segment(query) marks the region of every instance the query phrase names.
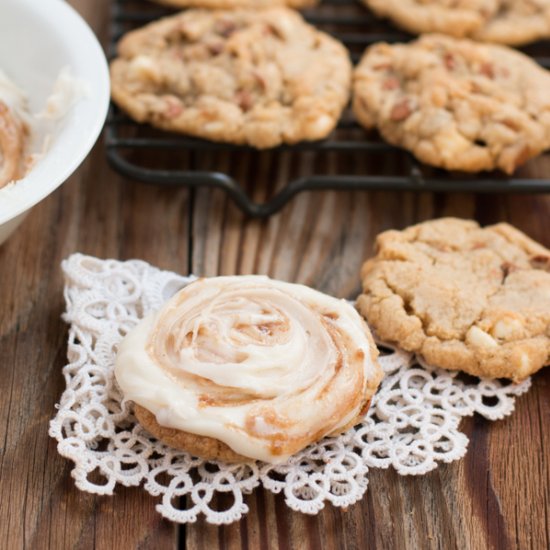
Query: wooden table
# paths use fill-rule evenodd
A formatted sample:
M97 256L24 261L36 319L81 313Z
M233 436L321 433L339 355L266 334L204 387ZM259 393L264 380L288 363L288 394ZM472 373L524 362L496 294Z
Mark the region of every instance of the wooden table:
M550 548L550 369L535 376L530 393L518 399L515 413L505 420L491 423L478 416L464 420L461 428L471 440L466 458L418 478L397 476L394 471L371 470L368 493L361 502L344 511L328 506L317 516L310 517L289 511L280 497L258 489L247 499L251 511L240 523L220 528L200 522L180 528L162 519L154 510L156 500L139 489L118 488L114 497L97 497L77 491L70 476L71 464L57 454L55 442L47 436L48 424L64 386L60 370L66 361L67 326L59 319L63 309L61 260L74 251L121 259L140 258L166 269L203 275L261 273L306 284L340 297L354 297L360 289L358 270L379 231L445 215L474 218L485 224L506 220L550 247L550 196L325 192L300 195L279 214L266 221L247 220L219 191L164 190L126 181L108 168L101 142L68 183L33 210L23 226L0 250L0 549L31 548L201 548L361 549L366 548ZM75 0L71 1L104 39L107 32L107 0ZM531 170L550 178L549 158L533 164ZM270 191L258 182L250 191L260 200ZM244 155L237 168L244 173L251 169ZM270 171L268 154L265 165L254 168L261 175ZM276 183L283 186L287 174L281 169Z

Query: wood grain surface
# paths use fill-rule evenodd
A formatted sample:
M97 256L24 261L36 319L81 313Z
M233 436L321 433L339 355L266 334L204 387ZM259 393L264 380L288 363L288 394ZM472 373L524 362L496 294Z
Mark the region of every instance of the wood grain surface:
M465 458L420 477L401 477L391 470L372 470L369 474L369 490L362 501L344 511L327 506L317 517L290 512L282 497L258 489L246 499L251 511L240 523L218 528L200 521L182 528L163 520L155 510L156 500L139 489L117 488L114 497L98 497L77 491L70 476L71 464L57 454L55 442L47 436L48 424L64 386L61 370L66 361L66 327L60 317L63 310L61 259L77 251L105 258L141 258L162 268L203 275L261 273L306 284L340 297L354 298L359 289L359 268L379 231L445 215L472 217L485 224L506 220L550 247L550 195L494 195L324 192L300 195L279 214L266 221L248 220L218 191L163 190L126 181L109 170L101 142L68 183L35 208L19 230L0 250L0 533L0 549L34 548L89 548L110 549L141 548L238 549L493 548L550 549L550 368L535 375L530 393L518 399L515 413L503 421L489 422L477 416L463 421L462 428L471 441ZM299 167L290 154L274 168L269 152L253 160L247 155L217 158L218 168L234 170L249 179L249 191L260 201L283 184ZM71 2L103 38L107 29L108 0L75 0ZM532 165L538 175L550 177L550 160L546 158ZM335 169L328 158L325 171Z

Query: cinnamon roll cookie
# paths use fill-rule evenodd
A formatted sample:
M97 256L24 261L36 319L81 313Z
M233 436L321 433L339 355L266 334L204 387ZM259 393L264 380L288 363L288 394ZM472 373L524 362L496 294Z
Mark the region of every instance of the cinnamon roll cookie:
M357 302L357 307L382 340L395 343L406 350L418 353L431 365L452 370L461 370L476 376L494 378L505 377L518 382L550 363L550 251L508 224L503 223L483 228L473 221L446 218L418 224L401 231L386 231L378 236L376 242L376 256L365 263L362 269L363 291Z
M437 32L459 37L465 37L482 28L497 11L500 0L362 0L377 16L391 19L395 24L408 31L416 34Z
M116 379L126 399L133 401L137 418L148 431L168 444L203 458L230 461L260 460L273 463L284 462L293 454L325 436L339 434L361 420L382 377L377 361L378 352L366 324L350 304L301 285L286 283L259 276L236 276L200 279L181 290L158 312L144 319L121 343L115 366Z
M223 11L189 10L153 23L124 37L119 44L119 56L111 63L112 95L115 102L139 122L148 122L157 127L213 140L248 145L258 148L269 148L285 143L323 139L333 130L348 100L351 77L351 64L347 50L338 41L308 25L298 13L288 8L279 7L262 10L245 10Z
M26 142L28 135L28 127L25 120L28 114L25 95L0 71L0 188L11 182L21 178L24 172Z
M498 169L511 175L518 166L550 147L550 73L523 54L503 46L489 45L437 35L425 35L413 43L392 45L381 43L369 47L355 71L353 109L360 123L367 128L377 128L387 141L410 151L424 163L449 170L471 172Z

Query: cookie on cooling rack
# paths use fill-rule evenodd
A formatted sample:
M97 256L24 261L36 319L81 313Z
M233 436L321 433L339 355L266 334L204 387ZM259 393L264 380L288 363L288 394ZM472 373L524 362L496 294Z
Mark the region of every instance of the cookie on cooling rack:
M381 17L388 18L397 25L410 32L417 34L435 32L443 33L457 37L464 37L482 28L492 15L496 13L499 0L362 0L375 14Z
M387 141L410 151L424 163L449 170L471 172L498 169L511 175L518 166L550 147L550 73L526 56L505 46L491 45L439 35L426 35L409 44L376 44L368 48L355 71L353 89L353 109L360 123L367 128L376 128Z
M196 280L171 298L159 312L146 318L128 334L119 347L115 368L116 379L126 399L134 401L137 419L151 433L168 444L203 458L236 462L257 460L278 464L324 436L340 434L362 420L383 375L377 361L378 351L366 324L352 305L301 285L286 283L259 276L234 276Z
M310 7L318 3L318 0L150 0L157 3L178 8L195 8L218 9L253 8L257 9L278 6L287 6L292 8L299 9Z
M349 97L351 77L351 64L348 52L342 44L306 23L298 13L290 9L281 7L262 10L244 10L222 11L190 10L161 20L126 35L119 43L119 56L111 63L112 99L138 122L148 122L157 127L208 139L263 148L325 138L334 128Z
M479 40L510 45L519 45L550 37L550 0L372 0L362 0L376 15L389 19L398 26L412 33L418 34L427 33L440 33L459 38L469 37Z
M550 363L550 251L508 224L503 223L483 228L473 221L445 218L419 224L400 231L386 231L378 236L376 242L376 256L366 262L362 269L363 292L356 305L381 340L394 343L407 350L418 353L431 365L452 370L461 370L476 376L494 378L502 377L520 381Z
M550 0L499 0L499 11L474 33L474 39L517 46L542 39L550 38Z
M30 129L27 121L30 119L25 96L21 90L0 70L0 188L20 178L25 173L26 156L25 152L27 148Z

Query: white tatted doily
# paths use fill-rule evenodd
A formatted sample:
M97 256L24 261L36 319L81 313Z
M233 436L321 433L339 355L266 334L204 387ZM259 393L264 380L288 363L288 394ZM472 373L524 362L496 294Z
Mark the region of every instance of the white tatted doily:
M450 462L465 456L468 440L458 429L461 417L478 413L491 420L500 419L514 411L514 397L529 390L530 380L517 385L474 378L420 364L411 354L383 346L380 361L386 375L363 422L339 437L326 438L295 455L286 464L275 466L262 463L231 465L198 459L158 442L136 423L130 406L124 402L113 378L113 364L118 344L145 314L160 307L167 299L192 279L159 270L142 261L119 262L75 254L62 263L66 279L65 294L67 309L64 319L69 323L68 364L62 371L67 385L48 433L58 441L58 452L74 462L73 476L79 489L95 494L112 495L117 483L126 486L142 486L152 495L162 497L157 509L165 518L181 523L194 522L201 513L209 523L227 524L238 520L249 510L242 497L260 484L273 493L284 493L286 504L294 510L311 514L319 512L327 501L338 507L346 507L360 500L366 491L368 468L394 468L400 474L424 474L436 468L439 462ZM221 511L215 494L229 494Z

